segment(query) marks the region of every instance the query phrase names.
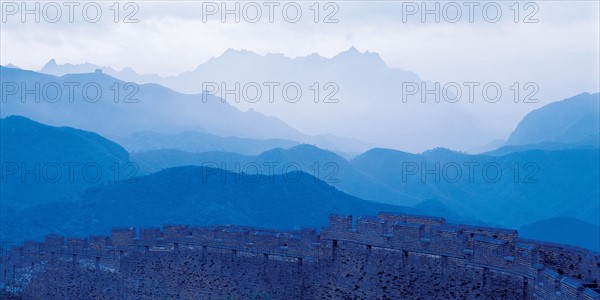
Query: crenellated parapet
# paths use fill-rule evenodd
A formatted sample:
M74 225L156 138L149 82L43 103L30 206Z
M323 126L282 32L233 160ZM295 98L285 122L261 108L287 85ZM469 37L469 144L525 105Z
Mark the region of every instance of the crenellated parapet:
M318 232L313 229L282 231L255 228L244 226L217 226L197 227L185 225L166 225L161 228L114 228L109 236L91 236L87 238L67 238L53 234L47 235L43 242L27 241L4 252L0 274L3 282L15 276L16 269L26 267L52 263L58 260L76 263L86 261L97 269L104 267L118 269L123 258L133 253L138 254L196 250L204 256L214 252L227 252L233 255L258 256L267 259L286 259L301 262L327 263L336 259L338 247L343 244L356 245L368 253L375 248L401 254L400 260L407 260L413 255L425 255L439 259L442 269L450 262L483 270L498 272L522 278L529 298L600 300L598 285L600 281L600 255L584 249L529 240L519 238L515 230L491 228L448 223L442 218L386 213L381 213L377 216L362 216L355 219L350 215L330 215L329 224Z
M517 231L512 230L446 223L444 219L438 218L383 213L376 217L358 217L354 226L350 226L352 216L330 216L330 225L321 230L321 239L331 241L333 245L342 242L356 243L417 253L424 253L445 258L458 259L469 265L492 269L524 277L534 284L529 286L533 294L545 299L600 299L598 285L600 281L600 254L579 248L523 239L519 238Z

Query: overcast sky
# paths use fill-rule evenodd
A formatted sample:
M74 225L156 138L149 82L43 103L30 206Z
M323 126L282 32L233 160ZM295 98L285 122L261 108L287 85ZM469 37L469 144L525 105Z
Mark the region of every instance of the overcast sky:
M409 11L409 4L422 2L335 2L338 10L333 16L339 23L313 23L314 11L310 9L312 2L302 3L302 17L298 23L285 22L280 4L274 8L274 23L268 22L268 7L262 2L258 2L263 14L259 21L254 24L244 21L243 13L239 23L235 23L232 16L223 24L218 15L207 15L207 22L202 22L203 6L200 2L157 2L137 2L138 11L132 16L138 23L114 23L110 3L102 2L102 17L98 23L87 23L82 16L82 5L74 8L74 24L68 21L68 7L61 4L62 16L59 22L53 24L45 21L42 14L39 24L34 22L34 16L28 15L25 25L20 20L21 14L7 15L7 2L3 2L1 64L11 63L27 68L38 69L52 57L59 62L81 63L87 61L119 68L130 66L139 72L172 75L188 70L229 48L253 50L258 53L283 53L290 56L302 56L317 52L324 56L332 56L352 46L364 51L378 52L390 66L411 70L426 78L434 80L452 80L458 77L504 76L515 77L514 67L543 79L553 70L577 74L587 82L592 74L598 78L599 18L597 1L564 1L538 2L526 9L523 1L519 8L519 23L513 22L515 9L513 2L502 2L502 15L498 23L487 22L483 17L482 5L474 7L473 24L468 21L468 6L458 1L462 14L457 23L452 24L443 19L454 16L452 8L443 9L446 2L440 2L440 22L436 23L433 16L429 15L425 23L421 22L420 14L403 16L403 11ZM333 6L326 8L320 5L320 20L336 10ZM124 19L134 8L121 7L119 19ZM47 18L53 18L54 7L47 7ZM531 19L539 23L522 23L533 12ZM252 8L248 7L246 17L254 15ZM488 18L493 18L493 8L488 8ZM88 7L88 15L94 16L93 9ZM293 15L293 9L289 9L288 15ZM42 10L47 3L41 3ZM241 2L242 9L247 3Z
M320 1L318 23L314 21L316 8L313 1L301 2L302 15L297 23L290 23L283 16L284 1L273 7L273 23L269 22L269 4L264 2L240 2L240 22L236 23L232 15L223 23L219 14L202 16L215 2L218 8L221 2L163 1L138 2L133 6L126 7L121 2L118 24L114 22L114 7L112 2L101 2L102 15L97 23L90 23L82 17L83 2L74 9L74 23L69 22L69 8L60 2L62 14L57 23L50 23L43 19L55 19L55 7L46 7L46 15L40 15L40 22L36 23L33 15L28 15L25 24L21 20L21 8L12 16L13 2L2 2L2 11L0 64L12 63L22 68L38 70L52 57L60 64L89 62L118 69L130 66L139 73L153 73L166 76L188 71L229 48L250 50L260 54L281 53L293 57L316 53L329 57L354 46L360 51L378 52L388 66L416 72L423 79L442 82L495 81L507 86L512 82L534 82L538 84L540 103L526 106L506 106L474 105L470 108L482 118L498 122L509 122L502 134L527 112L542 105L586 91L596 93L599 89L600 18L598 1L562 1L520 2L516 6L514 1L499 2L501 15L496 15L496 5L487 5L487 13L483 11L486 1L474 6L472 15L467 2L439 2L440 22L434 22L435 15L427 15L424 23L421 19L421 2L373 1L356 1L336 2L328 6ZM246 20L256 17L255 6L261 7L262 15L258 22L252 24ZM124 18L136 10L132 17L138 23L123 23ZM288 19L293 19L295 6L288 5ZM88 7L88 18L93 19L95 9ZM323 23L327 16L338 23ZM436 3L428 2L426 8L435 8ZM45 1L40 7L44 14ZM30 9L35 7L33 3L28 3ZM457 16L457 6L462 14ZM227 3L232 9L235 3ZM416 7L418 12L410 14ZM243 14L245 4L247 14Z

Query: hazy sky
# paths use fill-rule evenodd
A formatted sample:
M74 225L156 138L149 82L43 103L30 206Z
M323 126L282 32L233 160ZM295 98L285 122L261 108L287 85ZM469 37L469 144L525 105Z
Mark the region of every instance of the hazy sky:
M221 2L165 1L148 1L125 7L123 2L119 7L118 23L114 22L116 8L112 2L99 2L103 13L96 24L91 22L95 17L95 5L87 5L87 22L83 15L84 1L73 7L73 24L69 19L69 7L58 1L62 16L56 17L56 8L45 2L40 3L40 23L35 22L35 15L26 15L27 20L23 24L21 2L2 2L2 17L0 63L4 65L10 63L26 69L39 69L52 57L60 64L89 62L118 69L130 66L139 73L154 73L167 76L194 69L199 64L219 55L229 48L250 50L260 54L281 53L293 57L316 53L330 57L353 46L362 51L378 52L388 66L416 72L424 80L446 82L497 82L507 88L514 82L535 82L538 87L539 104L499 105L474 104L467 108L481 118L497 125L498 137L504 138L525 113L544 104L586 91L595 92L599 90L600 17L598 1L491 2L426 2L369 1L319 2L318 9L313 2L238 2L240 22L235 23L235 15L228 15L224 23L221 19ZM423 9L436 9L440 20L436 22L436 14L422 15ZM298 5L302 9L298 22L292 23ZM123 23L129 14L138 23ZM225 8L235 9L235 2L229 2ZM269 8L273 9L273 23L269 19ZM213 15L207 12L215 8L220 10ZM261 9L262 16L257 17L257 7ZM338 23L323 23L325 18ZM58 19L57 23L49 23L48 19ZM28 2L28 8L33 9L35 4ZM284 18L283 6L288 9ZM18 11L13 15L16 4Z
M514 68L519 68L521 75L531 74L547 79L549 71L561 71L579 75L585 81L592 75L598 76L599 26L598 1L545 1L526 7L523 1L519 6L519 23L514 22L516 8L512 2L501 2L501 16L498 22L492 23L483 17L482 2L473 9L473 23L469 22L469 9L464 2L455 2L462 10L457 23L448 23L455 15L454 8L446 6L449 2L440 2L440 22L436 23L433 15L427 15L425 22L421 22L421 14L408 15L411 6L423 2L369 2L361 1L334 2L335 6L319 7L319 19L325 19L328 14L335 12L330 19L337 19L338 23L314 23L313 2L301 2L302 16L298 23L288 23L282 16L282 2L274 8L273 24L268 21L268 6L263 2L251 2L261 7L262 16L256 24L245 21L255 15L253 7L244 8L249 2L240 2L240 22L236 23L233 15L228 15L225 23L221 22L220 14L206 16L206 22L202 21L203 12L209 3L222 4L218 2L149 1L136 3L137 11L132 15L139 23L114 23L114 11L108 2L101 2L102 15L98 23L88 23L82 16L82 4L74 8L74 23L69 23L67 6L60 4L62 15L57 23L50 23L45 20L54 18L54 7L39 6L42 12L39 23L35 23L35 15L28 15L25 23L21 22L21 6L15 15L7 15L11 2L2 2L2 64L11 63L27 68L38 69L52 57L59 62L81 63L87 61L119 68L130 66L139 72L172 75L188 70L229 48L246 49L259 53L283 53L289 56L302 56L317 52L324 56L332 56L352 46L364 51L378 52L390 66L411 70L430 80L452 80L463 77L515 77ZM134 7L120 7L120 21L134 11ZM489 6L487 16L493 19L494 8ZM94 8L87 7L88 15L94 16ZM425 8L434 8L435 3L427 3ZM34 3L28 3L27 8L34 9ZM294 15L293 9L288 8L288 15ZM228 8L234 8L235 3L228 3ZM538 23L524 23L525 19Z

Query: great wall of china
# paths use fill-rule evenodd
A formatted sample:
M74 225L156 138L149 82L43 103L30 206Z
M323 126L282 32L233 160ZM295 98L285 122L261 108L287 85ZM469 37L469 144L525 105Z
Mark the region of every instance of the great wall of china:
M446 223L442 218L381 213L375 217L330 216L329 225L320 230L278 231L236 226L193 227L167 224L162 229L113 229L110 237L94 236L84 239L48 235L43 242L26 241L23 245L3 250L0 263L0 279L5 297L20 299L319 299L547 299L600 300L600 254L583 249L518 238L517 231Z

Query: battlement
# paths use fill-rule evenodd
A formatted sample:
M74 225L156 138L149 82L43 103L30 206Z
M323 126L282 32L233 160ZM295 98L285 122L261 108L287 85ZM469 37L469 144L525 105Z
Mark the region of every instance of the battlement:
M600 299L598 287L600 280L600 254L580 248L524 239L519 238L515 230L446 223L443 218L385 213L381 213L376 217L357 217L355 228L348 226L352 221L352 216L331 216L329 226L321 230L321 240L342 241L380 247L441 256L461 260L465 263L504 271L528 278L536 283L534 290L538 290L538 286L543 286L544 299L582 299ZM548 273L556 274L555 277L541 276Z
M328 226L321 229L319 233L312 228L293 231L280 231L240 226L221 226L199 227L184 225L165 225L161 228L114 228L109 236L91 236L87 238L67 238L54 234L48 234L43 242L27 241L20 246L9 249L2 258L2 277L13 276L17 266L32 265L59 260L74 261L87 258L96 262L96 269L102 263L117 267L121 259L131 253L140 254L165 251L175 253L186 249L205 254L214 251L228 251L236 255L247 255L277 259L290 259L316 262L336 260L337 247L343 244L364 246L365 251L371 251L372 247L391 250L404 256L425 254L445 261L449 259L462 265L498 271L526 279L530 294L545 299L600 299L598 287L600 283L600 254L574 247L521 239L515 230L499 229L448 223L442 218L386 213L381 213L377 216L359 216L355 223L352 215L330 215Z

